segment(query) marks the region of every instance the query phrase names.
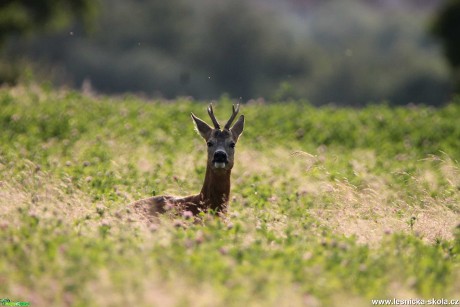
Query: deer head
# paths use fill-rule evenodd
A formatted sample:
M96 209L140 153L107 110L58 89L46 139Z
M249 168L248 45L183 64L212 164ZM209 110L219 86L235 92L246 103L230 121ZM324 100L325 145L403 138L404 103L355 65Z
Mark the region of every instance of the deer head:
M239 110L239 104L235 107L233 105L233 111L231 116L222 130L220 125L214 115L212 104L210 104L208 108L208 113L213 123L214 128L211 127L192 113L191 115L196 125L196 129L205 140L208 148L208 168L215 172L223 172L231 170L234 164L234 158L235 146L244 128L244 117L242 114L231 128L231 126Z

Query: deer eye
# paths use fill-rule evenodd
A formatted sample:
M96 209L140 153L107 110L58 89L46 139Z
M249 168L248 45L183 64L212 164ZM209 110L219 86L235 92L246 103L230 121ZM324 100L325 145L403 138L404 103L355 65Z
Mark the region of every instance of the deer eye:
M235 148L235 144L236 145L233 141L232 144L231 142L229 146L232 148Z
M209 147L211 147L215 144L213 142L209 141L208 140L207 145Z

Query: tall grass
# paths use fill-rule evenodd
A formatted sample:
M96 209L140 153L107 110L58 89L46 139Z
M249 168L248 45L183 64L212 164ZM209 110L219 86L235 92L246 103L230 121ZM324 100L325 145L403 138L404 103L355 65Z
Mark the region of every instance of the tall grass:
M205 103L183 99L172 101L146 101L133 97L88 97L77 92L57 91L32 86L8 88L0 90L0 280L0 298L31 302L31 306L127 306L227 306L368 305L375 298L460 298L459 234L460 181L458 160L460 156L460 106L453 103L443 108L370 106L364 109L313 108L306 103L266 104L246 104L241 111L247 118L247 126L237 148L236 163L232 176L232 201L227 216L220 219L206 217L198 223L179 217L160 217L157 223L147 223L127 206L133 200L155 194L194 194L200 189L205 169L205 145L193 129L190 111L206 119ZM224 97L216 105L217 118L227 118L231 102Z

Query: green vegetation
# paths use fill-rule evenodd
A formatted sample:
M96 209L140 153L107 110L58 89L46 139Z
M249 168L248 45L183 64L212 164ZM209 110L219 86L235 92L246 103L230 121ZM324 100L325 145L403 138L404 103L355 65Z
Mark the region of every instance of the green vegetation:
M89 97L77 92L58 91L31 86L0 89L0 234L0 298L29 302L34 306L231 306L370 305L370 300L380 298L460 298L460 229L455 227L460 221L460 178L458 161L460 157L460 105L453 103L442 108L370 106L362 109L315 108L306 103L246 104L241 111L247 118L247 126L237 148L235 168L232 175L232 200L227 217L220 218L204 217L198 224L180 217L161 216L156 224L147 224L127 206L131 201L154 194L191 194L200 190L205 166L205 145L193 128L190 111L206 119L205 103L183 99L172 101L145 101L135 97ZM224 96L216 104L216 117L226 119L232 102Z

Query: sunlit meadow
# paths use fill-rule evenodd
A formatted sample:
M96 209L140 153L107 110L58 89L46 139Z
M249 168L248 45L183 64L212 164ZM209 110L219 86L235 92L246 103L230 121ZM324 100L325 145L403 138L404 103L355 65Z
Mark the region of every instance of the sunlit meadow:
M161 216L153 224L138 216L128 205L136 199L161 194L187 195L199 192L205 172L206 145L194 130L190 111L207 120L206 103L183 98L175 101L145 100L134 96L100 97L69 91L58 91L32 85L0 89L0 298L28 302L33 306L286 306L369 306L374 298L435 298L460 299L460 123L460 105L457 101L439 109L417 106L392 108L379 104L361 109L327 107L315 108L305 102L273 103L251 101L243 105L240 112L246 116L246 128L236 148L236 161L232 176L232 196L227 216L219 218L204 215L199 222L179 216ZM225 120L229 116L232 102L225 96L214 103L217 119Z

